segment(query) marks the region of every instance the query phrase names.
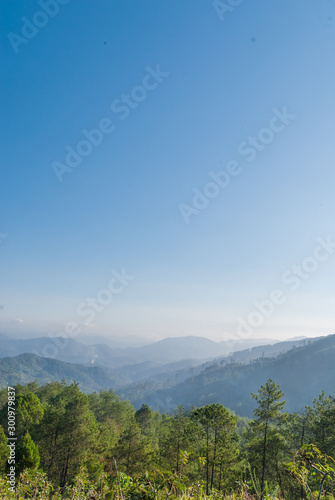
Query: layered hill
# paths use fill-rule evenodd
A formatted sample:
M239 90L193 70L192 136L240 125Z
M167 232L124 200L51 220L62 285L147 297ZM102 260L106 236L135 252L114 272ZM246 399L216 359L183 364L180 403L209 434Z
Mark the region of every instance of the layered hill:
M132 357L129 363L116 368L104 367L92 362L91 355L101 351L101 358L106 360L106 364L113 365L110 359L119 355L112 349L108 350L103 346L89 346L80 344L71 339L67 349L60 350L61 355L70 359L85 360L87 364L71 363L27 353L12 357L0 358L0 373L1 387L18 383L24 384L36 380L41 384L55 380L77 381L81 389L86 392L112 388L131 401L138 408L144 403L163 412L173 411L180 403L186 408L219 402L243 416L252 416L253 401L250 397L251 392L257 392L260 386L270 377L280 385L285 394L289 411L299 410L308 404L324 390L329 394L335 394L335 335L317 339L292 341L256 347L237 352L201 363L196 359L185 359L163 363L173 357L170 350L178 347L178 340L184 345L185 351L181 348L178 355L181 359L187 354L195 356L205 344L198 337L186 339L169 339L147 346L134 349L138 354L145 349L146 360L142 361L144 354ZM30 344L20 344L21 348L36 346L41 347L34 338ZM163 348L166 356L161 355Z
M25 353L17 356L11 357L0 358L0 389L12 385L19 384L23 385L35 381L42 385L52 381L60 381L64 379L68 384L74 380L79 383L81 390L87 393L112 388L117 391L132 384L135 381L146 380L152 377L156 380L164 380L183 369L187 371L193 364L196 366L198 362L192 360L161 365L153 363L140 363L126 366L122 369L111 369L96 365L85 365L65 362L59 360L42 357L29 353Z
M40 337L25 339L11 339L7 337L0 337L0 357L16 356L25 353L32 353L42 357L54 358L66 362L85 364L96 364L113 369L119 368L129 365L147 362L152 362L156 365L162 365L179 362L188 359L204 361L221 356L226 356L235 351L265 344L274 344L275 340L261 339L234 340L219 342L215 342L206 338L193 336L168 338L143 346L122 348L114 348L104 344L85 344L72 338L52 337Z
M0 358L0 388L11 386L18 384L24 385L36 380L42 385L54 381L60 381L64 380L68 383L72 383L75 380L83 391L88 393L105 389L114 388L116 389L129 383L130 379L125 376L113 371L97 366L86 366L70 363L63 362L58 360L40 357L34 354L22 354L15 357Z
M208 363L202 371L168 388L156 389L154 384L138 386L136 391L133 386L123 391L123 395L129 398L136 407L145 402L153 408L165 412L171 411L180 404L189 409L194 405L201 406L215 402L219 402L242 416L251 416L254 408L253 400L249 397L251 392L256 393L261 385L271 378L280 385L285 394L288 412L298 410L311 403L323 390L328 394L335 394L335 334L319 339L306 345L294 348L274 358L261 357L248 364L241 364L234 361L228 362L224 359L220 362Z

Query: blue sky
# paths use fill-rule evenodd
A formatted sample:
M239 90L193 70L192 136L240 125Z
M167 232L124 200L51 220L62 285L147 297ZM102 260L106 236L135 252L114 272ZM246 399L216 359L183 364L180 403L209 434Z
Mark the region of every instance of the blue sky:
M334 190L335 69L333 65L335 0L301 1L242 1L220 17L210 0L158 1L30 1L2 0L1 40L2 80L1 105L2 167L0 233L1 274L0 327L2 333L28 334L61 333L69 322L77 323L77 332L116 335L135 335L156 339L168 336L201 335L217 340L245 336L278 338L334 333L334 287L335 257L331 245L323 250L321 261L313 256L322 239L335 241ZM212 172L225 172L230 161L238 165L227 186L218 188L200 211L193 206L194 188L203 194ZM133 278L116 294L108 288L113 270L121 274L123 268ZM95 137L99 145L90 145L82 131L96 130L103 119L109 131ZM306 267L296 287L284 281L295 264ZM88 152L74 169L66 161L67 149ZM278 289L284 299L271 305L260 307ZM242 154L252 137L259 138L253 155ZM97 301L93 316L88 297ZM286 112L290 118L281 122L277 115ZM192 209L186 219L180 207ZM123 104L129 111L116 111Z

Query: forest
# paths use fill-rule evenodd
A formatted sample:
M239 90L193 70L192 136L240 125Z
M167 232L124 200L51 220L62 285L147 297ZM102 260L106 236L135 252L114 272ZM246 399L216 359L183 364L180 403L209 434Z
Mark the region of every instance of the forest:
M298 499L333 499L335 486L335 432L335 399L323 392L298 414L285 412L285 396L278 384L269 378L250 398L254 401L253 418L240 417L218 403L192 408L186 412L180 405L173 414L160 414L144 403L138 410L111 390L85 394L79 388L77 383L53 382L40 386L37 382L13 387L11 392L4 388L0 393L0 499L112 499L118 500L195 499ZM15 446L9 447L8 429L12 428L15 419Z

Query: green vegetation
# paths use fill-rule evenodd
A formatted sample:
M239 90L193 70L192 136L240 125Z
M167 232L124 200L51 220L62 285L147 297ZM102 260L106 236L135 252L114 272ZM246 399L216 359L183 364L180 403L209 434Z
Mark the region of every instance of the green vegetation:
M144 404L137 411L111 389L87 395L80 390L77 383L52 382L39 387L38 382L16 387L16 492L10 492L7 481L9 470L6 442L7 416L7 390L0 391L0 499L58 499L173 500L177 498L188 500L216 500L335 499L335 434L335 400L323 393L300 413L285 413L284 393L270 378L252 397L256 403L253 419L240 418L218 403L193 408L186 412L180 405L173 415L161 414Z

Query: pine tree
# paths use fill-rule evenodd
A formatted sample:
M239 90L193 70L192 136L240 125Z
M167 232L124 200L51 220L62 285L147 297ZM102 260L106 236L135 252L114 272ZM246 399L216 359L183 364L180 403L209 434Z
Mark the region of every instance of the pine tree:
M335 456L335 437L334 433L335 421L335 400L330 395L328 398L323 390L319 397L313 401L313 406L311 410L312 419L311 428L312 435L311 438L312 442L317 445L321 452L327 455Z
M237 459L238 451L238 439L236 429L237 417L233 415L225 408L220 404L212 404L203 407L197 408L193 411L193 416L201 425L205 434L204 447L200 452L206 455L206 493L213 489L216 477L216 484L219 489L222 485L222 472L225 467L225 475L227 479L230 471Z
M18 472L22 472L25 468L33 469L37 469L39 465L40 461L40 457L38 449L27 430L24 436L19 443L17 447L17 468Z
M147 469L152 462L154 452L149 439L141 434L141 430L134 418L132 424L123 433L113 451L113 457L116 459L119 469L129 475L137 474L142 472Z
M190 456L196 456L195 447L198 441L200 434L197 424L186 415L183 407L179 405L174 416L163 415L162 422L160 428L160 436L159 449L161 466L179 474L181 465L181 452L186 451L190 452L194 451Z
M264 386L262 385L257 394L251 394L258 404L254 411L254 418L250 425L247 447L253 463L257 464L258 458L261 457L260 470L260 494L261 500L263 499L265 483L268 473L270 461L277 476L277 479L280 483L280 467L281 457L280 452L286 448L286 442L282 434L280 426L284 423L287 417L283 410L285 406L286 402L282 400L284 394L273 380L269 379Z
M71 477L79 471L79 467L84 463L93 444L96 440L97 427L94 416L89 407L88 399L87 395L81 392L78 387L78 383L74 383L69 386L63 386L61 392L50 400L43 419L36 433L39 437L40 448L42 465L44 469L53 480L62 487L64 487L69 477Z
M17 394L16 399L16 431L19 437L25 436L27 431L31 431L34 426L40 422L43 417L44 409L38 397L32 392L29 392L25 394Z

